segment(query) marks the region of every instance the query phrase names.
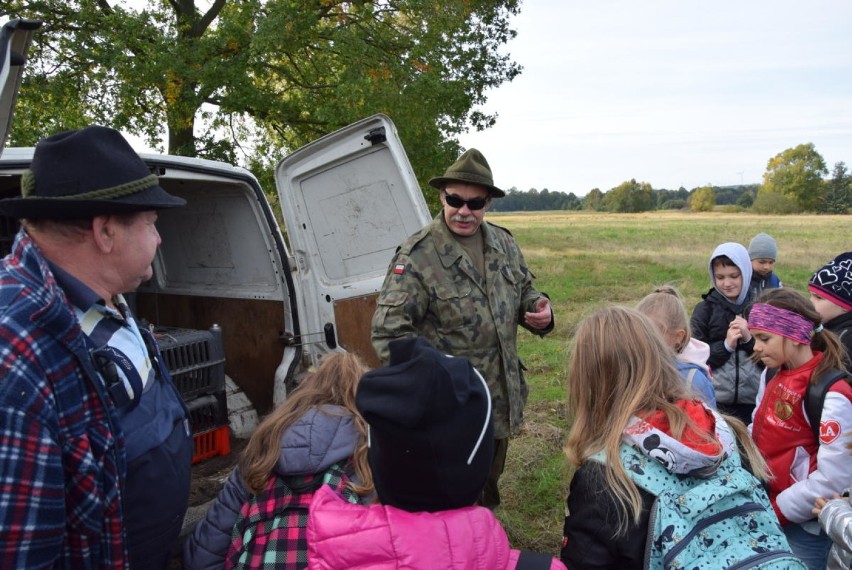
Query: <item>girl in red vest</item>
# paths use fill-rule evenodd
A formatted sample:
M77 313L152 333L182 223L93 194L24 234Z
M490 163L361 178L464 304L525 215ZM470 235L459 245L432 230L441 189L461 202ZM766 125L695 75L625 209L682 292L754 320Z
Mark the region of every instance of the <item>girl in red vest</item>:
M754 353L768 369L779 370L770 380L762 379L751 429L753 439L763 454L774 477L770 484L770 499L794 552L812 568L824 569L831 541L821 528L811 511L815 500L842 491L852 470L852 456L846 446L852 439L852 389L847 378L835 382L826 393L817 438L807 415L805 403L808 387L833 368L843 369L842 348L836 336L822 326L820 316L807 298L791 288L766 290L752 308L748 317L749 330L755 339Z

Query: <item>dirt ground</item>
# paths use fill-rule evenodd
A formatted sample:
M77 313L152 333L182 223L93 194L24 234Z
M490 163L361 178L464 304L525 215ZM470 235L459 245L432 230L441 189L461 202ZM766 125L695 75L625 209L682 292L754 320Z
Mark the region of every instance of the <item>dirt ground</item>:
M228 455L209 458L192 466L192 478L189 501L189 507L197 507L215 498L232 470L239 460L239 456L247 443L248 439L238 439L231 437L230 442L231 451Z

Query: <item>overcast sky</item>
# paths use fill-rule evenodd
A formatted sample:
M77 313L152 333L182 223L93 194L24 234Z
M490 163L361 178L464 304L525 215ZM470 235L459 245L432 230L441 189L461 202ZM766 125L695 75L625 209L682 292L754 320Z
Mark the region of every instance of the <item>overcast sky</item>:
M830 168L841 160L852 170L852 0L715 0L711 3L686 0L523 0L521 14L513 20L518 34L506 49L525 71L512 82L488 93L486 109L500 114L495 128L461 137L462 145L480 149L489 161L498 187L572 192L582 196L594 187L605 191L633 178L659 188L760 183L768 160L785 149L811 142Z

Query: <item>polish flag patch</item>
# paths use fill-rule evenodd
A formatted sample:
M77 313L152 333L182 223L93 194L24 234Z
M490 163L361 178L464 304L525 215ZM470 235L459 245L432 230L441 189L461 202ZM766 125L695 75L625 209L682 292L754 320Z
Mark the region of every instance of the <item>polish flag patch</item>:
M405 264L396 264L393 269L393 273L397 275L401 275L404 274L405 270Z
M836 420L830 420L820 422L820 441L825 444L829 444L835 441L840 435L842 431L839 422Z

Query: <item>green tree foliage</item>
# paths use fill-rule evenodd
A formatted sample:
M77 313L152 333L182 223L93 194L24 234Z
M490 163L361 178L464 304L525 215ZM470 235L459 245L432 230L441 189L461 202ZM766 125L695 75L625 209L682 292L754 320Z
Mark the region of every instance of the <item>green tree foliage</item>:
M810 211L816 211L821 201L823 186L822 177L829 173L822 157L815 149L813 143L807 143L785 150L768 161L760 193L771 192L788 196L794 199L798 204L801 210Z
M754 202L754 195L750 192L744 192L736 201L736 205L742 208L746 209L751 208Z
M664 189L654 190L656 205L656 209L665 210L675 210L685 208L690 194L682 185L678 190L670 190Z
M603 206L605 210L612 212L619 212L632 213L648 211L654 208L655 204L652 187L649 183L643 182L639 183L635 179L631 179L608 191L603 198Z
M599 188L594 188L586 194L583 200L583 209L591 211L601 211L603 208L603 199L604 195Z
M567 194L563 192L551 191L545 189L540 192L535 189L523 192L514 187L508 190L505 197L493 200L492 210L497 211L538 211L561 210L580 210L583 202L573 193Z
M583 202L581 198L578 197L572 192L566 196L562 209L565 210L573 210L571 211L581 210L583 206Z
M485 91L513 79L521 70L501 49L515 34L508 21L519 12L519 0L362 0L148 0L141 10L128 0L6 0L0 16L38 18L46 23L35 39L9 144L31 144L47 134L96 122L143 136L151 146L163 149L162 130L166 129L168 153L229 160L242 155L246 164L271 164L284 153L365 116L381 112L393 118L421 184L444 170L459 154L457 135L471 128L482 130L492 125L497 117L478 110L485 101Z
M826 182L826 187L820 207L820 212L832 214L847 214L852 206L852 177L848 172L844 162L839 162L834 165L831 179Z
M716 196L713 187L708 185L697 189L691 196L689 200L689 206L692 211L712 211L716 202Z
M758 190L759 185L755 184L749 185L719 186L713 186L716 197L716 205L738 205L738 200L746 193L752 193L752 199Z
M762 214L792 214L799 213L801 210L797 201L791 196L777 192L768 191L762 188L755 199L752 208L754 212Z

